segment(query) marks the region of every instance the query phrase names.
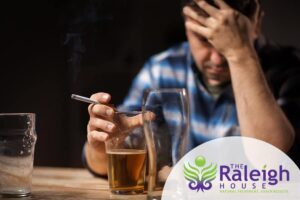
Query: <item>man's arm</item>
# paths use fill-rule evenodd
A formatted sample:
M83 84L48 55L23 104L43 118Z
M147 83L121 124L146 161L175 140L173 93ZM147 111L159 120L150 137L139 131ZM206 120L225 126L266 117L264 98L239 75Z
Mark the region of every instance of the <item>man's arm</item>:
M206 38L211 44L215 48L225 57L228 62L230 70L232 84L234 92L240 126L242 135L256 138L267 142L277 147L286 152L289 150L293 143L295 134L292 126L276 102L268 87L256 53L253 45L253 41L256 35L256 29L247 17L229 7L224 1L220 0L215 1L219 8L213 7L203 0L196 3L208 14L208 17L198 15L190 9L186 9L184 13L194 21L186 20L186 27L191 30Z
M236 52L236 57L227 58L230 68L231 78L237 109L240 126L242 135L256 138L267 142L286 152L290 149L294 141L294 132L293 128L283 112L277 103L268 86L255 51L250 48L246 48L243 50Z
M93 172L99 175L107 175L107 157L105 151L105 140L108 140L109 134L113 134L116 129L116 125L113 122L114 108L107 105L111 99L111 95L104 93L96 93L91 96L91 100L92 99L100 103L101 104L93 104L89 105L88 110L90 118L87 127L87 141L83 150L84 157L88 168Z

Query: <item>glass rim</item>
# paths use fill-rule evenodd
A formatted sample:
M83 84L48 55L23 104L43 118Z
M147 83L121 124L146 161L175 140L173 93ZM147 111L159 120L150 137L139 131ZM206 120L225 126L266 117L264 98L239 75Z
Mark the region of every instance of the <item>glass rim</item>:
M173 92L180 91L184 91L187 89L185 88L155 88L151 89L146 89L145 92Z
M123 115L121 114L126 115L138 115L143 113L143 111L131 111L123 110L125 111L121 110L117 110L119 111L115 111L115 114Z
M183 96L187 96L188 98L188 92L187 88L181 87L183 88L153 88L145 89L143 92L142 110L143 113L145 111L144 108L146 102L145 102L147 97L152 93L158 93L156 94L163 93L161 94L166 93L179 93L183 95Z
M33 113L0 113L0 116L20 116L31 115L35 116L37 114Z

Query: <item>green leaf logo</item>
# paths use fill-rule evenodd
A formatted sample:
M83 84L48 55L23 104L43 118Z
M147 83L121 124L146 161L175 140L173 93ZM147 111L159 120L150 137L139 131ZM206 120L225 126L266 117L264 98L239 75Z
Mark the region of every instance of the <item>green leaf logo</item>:
M211 181L212 181L216 178L217 170L217 164L212 163L205 167L206 161L205 157L201 156L199 156L194 160L195 165L191 165L189 162L184 164L184 175L185 179L189 181L189 188L192 190L197 190L197 192L201 189L202 193L203 191L211 189L212 186Z

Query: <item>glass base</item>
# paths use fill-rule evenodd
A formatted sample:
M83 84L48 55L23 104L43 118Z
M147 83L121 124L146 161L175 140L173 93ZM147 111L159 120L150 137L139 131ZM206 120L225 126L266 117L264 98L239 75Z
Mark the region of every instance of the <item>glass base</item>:
M161 200L161 196L147 196L147 200Z
M147 200L161 200L162 196L162 190L158 191L156 191L148 192L147 196Z
M26 197L30 196L30 189L26 188L16 187L6 187L8 188L4 188L0 189L0 197L11 198L15 198Z
M113 194L120 195L130 195L141 194L145 191L142 189L140 190L111 190L112 195Z
M30 193L9 193L1 192L0 195L1 198L17 198L26 197L30 196Z

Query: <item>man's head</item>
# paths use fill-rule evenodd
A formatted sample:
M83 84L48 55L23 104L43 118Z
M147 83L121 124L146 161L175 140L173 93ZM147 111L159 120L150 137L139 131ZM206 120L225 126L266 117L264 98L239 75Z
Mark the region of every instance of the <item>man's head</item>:
M254 16L257 9L260 4L261 0L224 0L229 6L236 10L240 12L249 18L251 18ZM185 6L187 5L195 8L200 10L200 9L197 5L194 0L182 0L182 5ZM205 0L205 1L214 6L217 7L213 0Z
M227 62L225 58L203 37L187 29L186 33L194 60L198 69L202 72L204 80L211 85L220 85L230 81L230 74ZM261 19L262 13L260 9L260 5L259 0L224 0L230 7L238 11L247 17L251 22L253 29L253 44L255 40L256 40L260 33ZM206 16L206 13L192 0L183 0L183 6L188 6L192 8L200 15ZM213 0L206 0L207 2L216 7L217 7Z

